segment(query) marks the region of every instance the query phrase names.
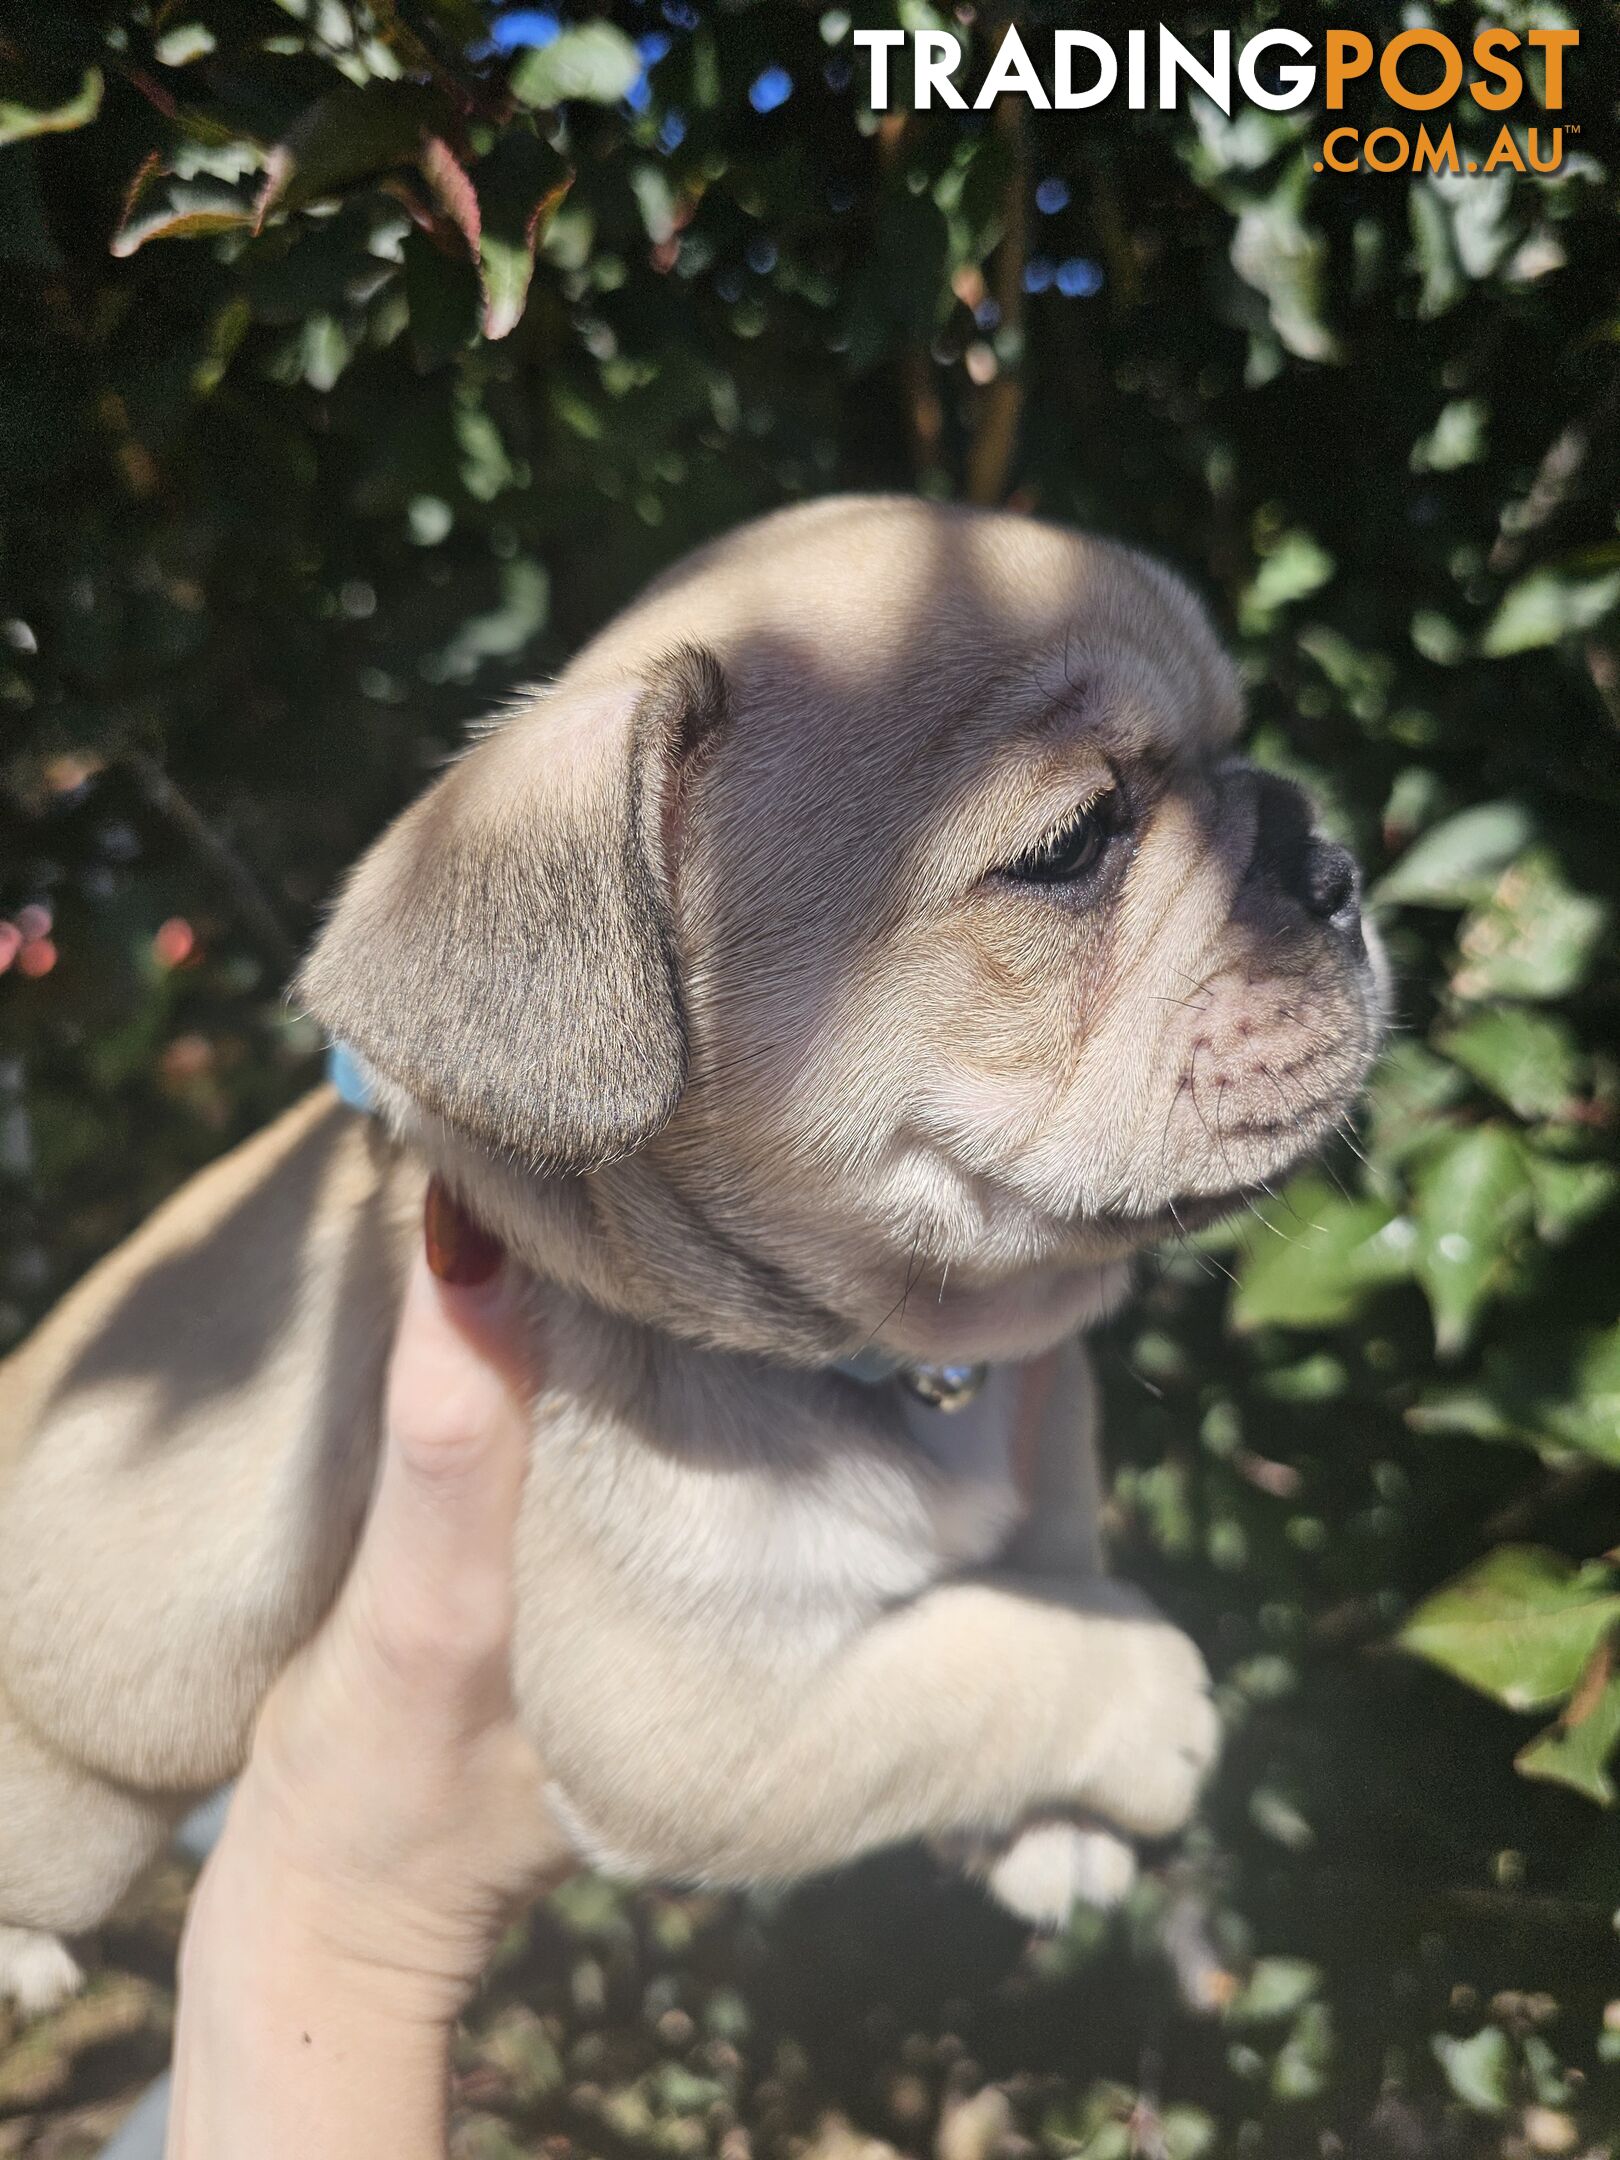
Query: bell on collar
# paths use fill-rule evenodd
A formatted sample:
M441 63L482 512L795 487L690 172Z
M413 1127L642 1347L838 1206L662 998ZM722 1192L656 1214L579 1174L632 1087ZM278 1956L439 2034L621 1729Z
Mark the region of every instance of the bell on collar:
M902 1367L896 1376L901 1386L925 1406L948 1413L960 1410L973 1401L981 1391L988 1373L987 1363L970 1364L909 1364Z

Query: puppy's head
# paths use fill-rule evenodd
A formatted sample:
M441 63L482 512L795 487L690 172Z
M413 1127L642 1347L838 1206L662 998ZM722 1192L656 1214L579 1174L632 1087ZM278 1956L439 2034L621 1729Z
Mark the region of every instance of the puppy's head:
M759 1340L736 1313L754 1279L762 1307L803 1318L795 1340L880 1341L905 1355L1018 1355L1097 1315L1122 1289L1129 1253L1231 1207L1319 1144L1353 1099L1376 1043L1379 1001L1350 857L1315 832L1305 798L1233 754L1240 709L1232 672L1186 589L1143 557L1023 519L884 500L843 500L781 515L689 558L587 648L557 687L471 751L363 861L304 973L306 1002L383 1075L407 1125L498 1195L502 1227L582 1170L601 1221L685 1222L699 1257L672 1306L719 1340Z

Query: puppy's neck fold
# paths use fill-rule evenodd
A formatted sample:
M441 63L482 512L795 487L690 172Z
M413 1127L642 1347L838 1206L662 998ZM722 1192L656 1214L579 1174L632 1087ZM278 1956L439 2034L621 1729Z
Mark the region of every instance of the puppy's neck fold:
M836 1295L792 1273L750 1234L727 1223L672 1175L655 1149L582 1175L538 1176L469 1139L382 1081L375 1108L392 1132L447 1181L470 1210L532 1274L622 1319L710 1350L760 1357L807 1369L846 1361L878 1344L902 1359L931 1363L1022 1360L1094 1325L1116 1307L1128 1286L1129 1265L1118 1262L1037 1271L1032 1275L976 1282L969 1267L951 1269L936 1294L904 1253L858 1253L859 1235L851 1234Z
M712 1349L762 1356L805 1367L826 1366L861 1346L860 1326L828 1309L770 1258L730 1235L643 1154L583 1175L540 1176L524 1170L423 1111L402 1092L385 1081L378 1083L376 1109L392 1133L441 1175L474 1214L531 1273L617 1316Z

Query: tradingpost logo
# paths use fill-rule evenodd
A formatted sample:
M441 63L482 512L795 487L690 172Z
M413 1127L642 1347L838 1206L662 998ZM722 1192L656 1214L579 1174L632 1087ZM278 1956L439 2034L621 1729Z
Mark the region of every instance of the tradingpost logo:
M1580 41L1575 28L1486 26L1464 40L1425 25L1402 29L1378 47L1367 32L1334 27L1315 39L1291 28L1272 27L1238 43L1230 29L1213 31L1207 54L1196 52L1162 24L1126 31L1122 40L1087 30L1056 29L1039 60L1016 25L1005 29L970 105L981 111L1003 96L1020 97L1042 110L1083 111L1122 97L1131 109L1175 110L1196 91L1230 117L1237 99L1275 112L1300 108L1320 92L1326 120L1315 171L1557 172L1578 125L1562 122L1568 65ZM903 90L908 56L912 108L968 110L970 101L955 79L963 66L963 42L955 32L942 29L855 30L854 45L868 57L870 106L882 113ZM1473 157L1456 142L1456 112L1467 103L1486 116L1503 115L1493 141ZM1345 119L1347 95L1358 108L1382 98L1407 120ZM1534 122L1516 116L1529 100L1538 114Z

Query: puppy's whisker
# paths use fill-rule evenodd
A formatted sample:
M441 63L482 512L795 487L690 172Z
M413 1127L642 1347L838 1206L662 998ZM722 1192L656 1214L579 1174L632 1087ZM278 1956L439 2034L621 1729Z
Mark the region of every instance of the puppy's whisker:
M1348 1113L1343 1113L1336 1122L1335 1129L1351 1152L1370 1173L1373 1168L1371 1161L1360 1145L1355 1135L1353 1123Z
M902 1319L908 1307L910 1295L918 1279L918 1269L917 1265L921 1242L922 1233L920 1225L915 1235L900 1305L900 1311Z
M1270 1065L1262 1061L1255 1068L1271 1087L1283 1110L1286 1122L1297 1127L1297 1109L1290 1103ZM1269 1183L1260 1180L1270 1198L1281 1198L1281 1203L1300 1226L1305 1227L1285 1187L1280 1194L1275 1193Z
M1269 1066L1259 1067L1271 1082L1289 1116L1298 1125L1298 1107L1282 1089L1279 1078L1273 1074ZM1321 1165L1342 1197L1348 1201L1354 1198L1330 1160L1324 1156Z
M920 1223L915 1233L901 1295L881 1317L861 1344L855 1354L857 1358L874 1345L879 1334L897 1315L903 1317L918 1276L917 1263L923 1232Z
M1176 1223L1179 1235L1176 1242L1206 1274L1224 1276L1236 1288L1238 1279L1216 1254L1198 1251L1192 1244L1191 1237L1172 1202L1168 1209Z
M1218 1086L1215 1109L1217 1140L1225 1170L1234 1183L1258 1183L1269 1198L1275 1200L1276 1196L1270 1184L1264 1178L1239 1180L1229 1158L1220 1126L1222 1091ZM1292 1242L1280 1228L1261 1213L1252 1195L1245 1192L1244 1203L1248 1212L1257 1221L1285 1242Z

